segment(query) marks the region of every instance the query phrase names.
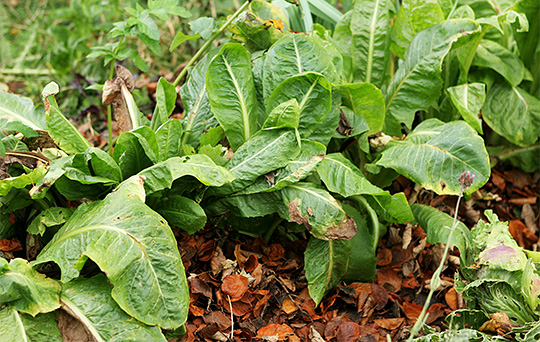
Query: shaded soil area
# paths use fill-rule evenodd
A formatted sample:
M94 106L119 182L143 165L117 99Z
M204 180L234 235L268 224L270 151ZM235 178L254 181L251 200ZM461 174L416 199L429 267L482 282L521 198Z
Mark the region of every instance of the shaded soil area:
M275 233L267 244L260 238L255 239L228 229L208 228L192 235L176 230L178 244L187 271L191 298L186 334L177 341L309 341L363 342L380 341L401 341L406 339L426 300L431 278L443 255L444 246L427 244L425 231L417 225L391 225L386 235L380 240L377 253L377 274L373 283L341 283L325 296L319 307L310 299L303 269L303 255L307 241L290 241ZM540 173L528 174L516 169L495 168L488 184L461 203L457 217L469 227L473 227L479 219L484 219L483 210L492 209L502 221L508 221L511 233L520 246L537 251L539 243L539 185ZM427 323L437 330L445 330L445 316L454 310L465 307L464 301L453 288L455 272L459 270L459 251L453 248L446 262L441 285L432 299ZM411 203L428 204L453 216L457 196L440 196L419 187L401 176L392 185L391 192L403 191Z

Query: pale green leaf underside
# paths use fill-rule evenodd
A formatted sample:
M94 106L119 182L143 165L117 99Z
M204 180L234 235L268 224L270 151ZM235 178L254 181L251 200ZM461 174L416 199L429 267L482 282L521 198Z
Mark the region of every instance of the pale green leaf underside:
M81 206L76 211L38 256L36 263L52 261L58 264L62 272L62 281L66 282L77 277L87 258L92 259L107 275L114 287L112 293L113 298L127 313L145 323L171 329L177 328L186 321L189 298L185 274L173 233L164 219L144 204L145 195L141 176L134 176L121 184L117 190L108 195L104 200Z

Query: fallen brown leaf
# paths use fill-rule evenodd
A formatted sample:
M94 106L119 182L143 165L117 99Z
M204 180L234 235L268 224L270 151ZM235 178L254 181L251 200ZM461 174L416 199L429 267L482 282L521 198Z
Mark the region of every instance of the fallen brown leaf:
M21 242L16 239L10 239L12 240L6 239L1 239L0 242L0 251L4 251L5 252L9 251L13 252L22 250Z
M221 290L226 294L230 296L231 300L236 299L240 299L246 292L249 288L248 284L249 282L248 278L241 275L229 275L224 278L221 286Z
M405 318L387 318L383 319L379 319L375 320L375 323L380 327L387 330L393 330L397 329L402 326L402 325L405 321Z
M285 324L270 324L266 326L261 328L257 332L256 338L265 339L273 338L277 338L277 341L283 341L287 340L291 336L296 336L293 329L289 326Z

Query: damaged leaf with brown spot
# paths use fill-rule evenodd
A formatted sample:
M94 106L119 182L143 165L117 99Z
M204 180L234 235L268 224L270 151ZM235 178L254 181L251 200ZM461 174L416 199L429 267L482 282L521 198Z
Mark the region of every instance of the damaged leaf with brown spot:
M314 237L324 240L347 240L353 237L356 233L356 224L353 219L348 216L338 202L325 190L320 186L310 183L299 182L288 186L281 191L284 209L280 211L280 215L287 220L300 224L304 224Z

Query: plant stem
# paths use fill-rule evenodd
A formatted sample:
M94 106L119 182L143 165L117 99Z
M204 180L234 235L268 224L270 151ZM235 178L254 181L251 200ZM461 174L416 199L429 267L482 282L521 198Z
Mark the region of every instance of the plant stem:
M112 157L113 151L113 146L112 125L112 110L111 105L107 105L107 117L108 137L108 142L109 148L108 152ZM109 80L112 80L113 76L114 76L115 64L112 60L110 63L109 78Z
M263 238L263 239L267 244L275 230L283 220L281 217L274 222L270 228L265 234Z
M189 67L191 67L201 56L201 55L207 51L213 42L230 24L233 20L237 18L239 14L243 12L245 8L249 5L250 1L248 0L216 31L212 35L189 61L176 78L172 84L176 87L187 73Z
M454 215L453 222L450 232L448 236L446 246L442 258L438 267L431 278L430 289L423 308L412 329L409 337L407 341L408 342L412 341L413 339L420 330L421 326L425 323L429 314L426 314L427 310L430 305L431 299L433 295L439 286L440 280L440 275L443 269L448 253L452 236L458 224L457 216L460 203L464 190L462 189L457 201ZM435 283L433 279L438 279ZM436 283L437 286L433 285Z

